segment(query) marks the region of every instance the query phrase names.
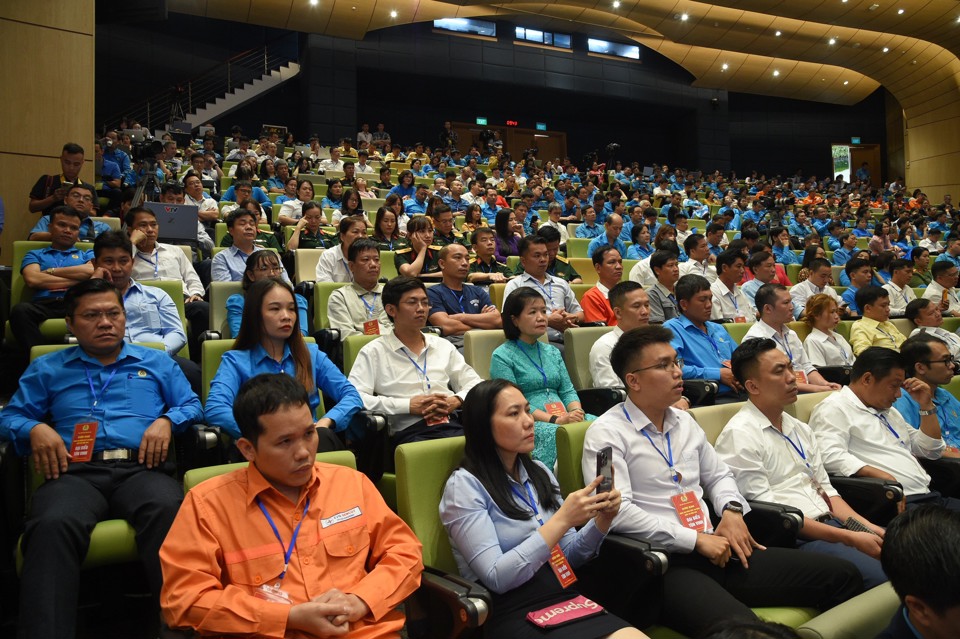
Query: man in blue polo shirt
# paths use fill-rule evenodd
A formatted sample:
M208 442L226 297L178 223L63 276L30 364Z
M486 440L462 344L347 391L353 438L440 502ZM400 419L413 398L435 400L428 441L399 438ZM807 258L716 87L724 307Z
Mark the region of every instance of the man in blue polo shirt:
M681 315L663 323L675 334L671 344L684 363L682 369L684 379L707 379L719 382L719 398L727 398L731 401L736 401L741 388L734 376L730 365L731 357L736 345L728 332L718 324L708 321L711 317L713 298L710 282L701 275L689 274L680 278L675 286L675 294Z
M487 220L489 226L493 227L495 224L497 214L500 209L498 202L498 193L496 188L490 187L486 189L486 197L485 202L481 207L481 211L483 215Z
M442 275L442 282L427 289L427 295L431 306L428 318L429 324L440 327L443 336L461 350L463 345L463 334L472 329L498 329L502 327L500 314L492 302L485 288L465 283L469 274L470 263L467 249L459 244L448 244L440 250L438 262Z
M610 246L616 248L622 255L626 255L626 248L625 243L619 238L623 225L623 219L619 214L613 213L608 216L604 223L604 233L592 239L588 246L587 253L587 257L592 257L593 253L603 246Z
M845 266L853 257L856 252L856 248L858 237L851 232L843 232L839 238L841 247L834 251L832 258L833 265L840 266Z
M856 294L859 289L870 284L873 278L873 270L868 260L858 258L854 258L849 260L845 266L845 273L851 282L841 296L842 301L846 303L849 313L854 316L861 316L861 310L856 302Z
M928 385L932 392L934 408L939 422L942 439L949 448L943 456L948 457L960 456L956 449L960 446L960 402L949 392L942 387L951 381L957 369L957 364L952 355L948 344L939 338L929 333L919 333L912 336L901 345L900 350L906 376L915 378ZM921 407L909 393L903 392L893 405L909 425L916 429L920 429Z
M947 239L946 250L937 257L937 262L949 262L960 268L960 237L951 237Z
M51 214L50 231L51 247L29 251L23 259L20 268L25 284L34 290L33 300L26 302L20 302L13 306L10 315L11 331L21 349L22 358L20 365L25 367L32 346L46 343L39 327L44 320L65 317L64 296L70 287L91 277L93 252L75 248L80 230L80 214L73 209L64 206L55 208Z
M98 202L98 196L94 187L88 184L80 183L70 187L65 198L65 205L75 210L79 216L80 222L78 241L91 242L100 234L111 229L106 223L91 219L95 203ZM51 241L51 235L49 227L51 222L50 216L42 215L28 236L28 240L35 241Z
M429 186L422 184L418 184L413 198L404 201L404 213L410 217L417 215L426 213L427 199L429 192Z

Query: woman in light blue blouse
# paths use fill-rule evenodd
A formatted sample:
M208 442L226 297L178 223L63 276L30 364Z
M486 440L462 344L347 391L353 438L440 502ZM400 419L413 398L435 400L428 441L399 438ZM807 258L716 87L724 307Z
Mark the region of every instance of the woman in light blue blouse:
M644 224L640 224L634 226L631 230L631 239L632 245L627 249L626 259L634 259L641 260L651 256L655 249L650 243L651 236L648 227Z
M493 352L490 369L491 377L506 379L521 388L534 410L536 438L533 457L552 469L556 461L556 441L555 436L557 425L596 419L591 415L585 415L566 369L561 353L557 348L539 341L547 329L547 308L543 297L536 289L526 286L515 290L505 301L502 313L503 328L507 341Z
M274 251L265 250L252 253L247 259L242 281L242 288L245 293L237 293L229 296L226 302L227 318L229 333L226 337L235 338L239 334L245 302L245 295L252 284L258 281L272 277L279 277L282 272L279 256ZM301 334L308 336L307 312L308 308L308 301L299 294L295 294L298 311L298 316ZM212 329L219 330L220 326Z
M219 426L232 437L239 438L240 432L233 414L233 404L238 390L246 380L261 373L286 373L298 379L307 390L311 411L317 419L322 450L332 450L344 447L334 431L346 430L353 416L362 408L362 400L357 390L315 344L305 342L300 331L297 305L292 288L279 278L272 277L253 283L247 294L240 330L232 349L224 354L211 386L205 405L205 417L208 424ZM317 415L321 391L337 403L322 415Z
M327 195L322 199L321 203L322 209L334 209L339 210L343 207L342 199L344 188L341 180L337 179L327 180Z
M559 486L548 469L529 457L534 445L534 422L526 398L514 384L500 379L480 383L469 392L463 406L465 445L462 464L447 480L439 510L461 575L480 582L494 593L490 616L484 627L485 636L521 639L529 637L638 639L646 636L615 616L604 613L544 632L525 619L528 612L559 604L579 595L573 586L563 587L550 567L551 548L559 546L574 572L595 556L620 506L619 490L592 495L599 484L599 476L585 488L560 499Z

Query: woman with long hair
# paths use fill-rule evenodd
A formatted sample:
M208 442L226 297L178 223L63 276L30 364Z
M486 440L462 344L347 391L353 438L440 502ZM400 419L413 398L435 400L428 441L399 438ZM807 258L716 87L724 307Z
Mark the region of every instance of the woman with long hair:
M468 394L462 410L465 441L463 461L446 482L439 513L448 534L460 574L483 584L494 593L489 617L484 632L487 636L519 639L538 637L590 639L638 639L646 636L618 618L605 612L547 630L540 629L528 620L528 613L542 609L558 607L580 595L570 583L562 584L551 568L551 555L562 554L574 571L594 557L620 506L620 495L616 488L596 494L601 480L599 476L561 501L558 483L548 468L532 459L534 421L522 390L506 380L496 379L477 384Z
M464 221L461 225L460 230L464 233L473 233L477 228L487 225L486 220L482 213L482 210L479 204L474 203L467 206L464 212Z
M354 216L358 216L368 220L367 215L363 208L362 200L358 192L354 189L348 188L343 193L341 201L341 207L334 211L332 223L336 226L343 217Z
M810 272L810 264L814 259L821 258L825 259L826 255L823 247L818 244L816 245L807 246L803 252L801 264L802 267L798 274L796 283L800 283L808 279Z
M379 251L394 251L408 246L408 242L400 236L400 232L397 223L396 214L391 210L384 206L378 208L374 224L373 236L372 237L378 244Z
M499 210L496 215L495 220L496 246L495 253L496 260L502 263L506 263L508 256L519 256L519 241L522 236L522 226L518 223L514 210L507 208Z
M240 431L233 415L233 404L238 390L246 380L258 374L283 372L297 379L306 389L321 439L320 451L344 448L335 432L345 430L353 417L362 407L362 400L354 387L315 344L305 342L301 333L297 304L292 288L278 277L269 277L252 284L247 292L239 332L232 348L224 354L212 383L205 406L205 417L208 424L219 426L234 438L240 438ZM321 403L320 391L337 403L322 415L316 415Z
M245 294L253 284L259 281L273 277L280 277L282 270L279 257L274 251L266 250L260 250L251 254L247 259L242 281L242 287L243 293L237 293L229 296L226 302L228 329L228 338L236 338L241 326L243 310L245 306ZM303 335L307 337L309 328L307 321L308 304L306 299L299 294L295 294L295 300L297 304L300 330ZM214 328L219 331L219 326Z

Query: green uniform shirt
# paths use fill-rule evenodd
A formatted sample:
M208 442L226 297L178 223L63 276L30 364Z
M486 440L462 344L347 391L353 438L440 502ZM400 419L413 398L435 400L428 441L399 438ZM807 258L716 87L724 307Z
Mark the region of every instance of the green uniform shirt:
M576 279L581 279L580 275L564 257L558 255L552 264L547 267L547 273L563 279L569 282ZM520 275L525 273L521 262L516 269L515 274Z
M273 249L282 253L282 248L274 233L260 230L257 235L254 241L255 245L262 248ZM228 233L221 241L220 246L225 247L233 246L233 236Z

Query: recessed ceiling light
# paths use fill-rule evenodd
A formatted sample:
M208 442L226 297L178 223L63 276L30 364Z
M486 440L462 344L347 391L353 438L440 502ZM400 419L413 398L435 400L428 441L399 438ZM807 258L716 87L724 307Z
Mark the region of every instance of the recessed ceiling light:
M782 31L778 30L776 31L775 32L775 36L777 37L781 36Z
M898 9L897 14L899 15L903 15L905 12L905 10L901 8L902 9Z
M774 70L773 72L773 76L776 77L778 77L780 74L779 70Z
M310 5L314 6L318 5L319 1L320 0L309 0L310 4Z
M830 38L828 42L829 45L835 45L837 41L835 38Z
M882 52L885 53L889 52L890 49L887 47L883 47Z
M619 0L614 0L612 4L613 8L619 8L621 4Z
M843 83L844 87L845 86L849 84L849 81L845 80Z
M727 63L723 63L721 68L722 70L726 70L728 69L728 65Z
M686 21L689 19L689 15L687 13L683 13L682 15L681 13L680 20L682 21Z
M395 19L396 17L397 19L398 14L396 10L392 10L390 13L390 17Z

